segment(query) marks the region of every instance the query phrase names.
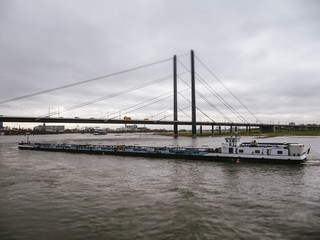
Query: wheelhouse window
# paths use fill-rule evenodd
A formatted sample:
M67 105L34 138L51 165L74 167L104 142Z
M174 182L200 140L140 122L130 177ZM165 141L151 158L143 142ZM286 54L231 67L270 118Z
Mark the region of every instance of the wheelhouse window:
M278 156L279 155L282 155L283 153L283 151L277 151Z
M255 150L255 153L258 154L260 153L260 150Z
M243 149L239 149L239 153L243 153L245 151Z

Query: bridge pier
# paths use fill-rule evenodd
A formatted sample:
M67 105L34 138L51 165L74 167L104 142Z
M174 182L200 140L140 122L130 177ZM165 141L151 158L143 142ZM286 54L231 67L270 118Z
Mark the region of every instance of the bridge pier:
M3 122L0 122L0 135L3 135L4 133L4 131Z
M275 132L275 125L263 125L261 126L260 127L260 132L262 133L271 132Z
M212 129L211 132L213 136L214 134L214 125L212 125Z

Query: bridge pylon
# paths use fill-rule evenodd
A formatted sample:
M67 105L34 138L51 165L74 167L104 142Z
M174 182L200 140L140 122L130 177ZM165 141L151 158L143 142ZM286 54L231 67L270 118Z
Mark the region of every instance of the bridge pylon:
M195 87L195 71L194 56L194 52L195 51L191 50L191 104L192 124L192 137L196 137L197 136L196 117L196 97L195 92L196 94ZM174 128L173 132L173 136L178 138L178 113L177 108L178 110L177 103L177 59L176 55L174 55L173 60L173 93L174 97L173 104L173 112L174 110L173 119L174 123L173 128Z
M196 137L197 136L196 121L196 104L195 87L195 73L194 56L194 52L195 51L191 50L191 91L192 113L192 137Z
M176 55L174 55L173 60L173 94L174 98L173 103L173 111L174 109L173 121L175 122L173 128L174 126L174 137L177 138L178 136L178 125L177 123L178 119L178 115L177 108L178 110L177 103L177 59Z

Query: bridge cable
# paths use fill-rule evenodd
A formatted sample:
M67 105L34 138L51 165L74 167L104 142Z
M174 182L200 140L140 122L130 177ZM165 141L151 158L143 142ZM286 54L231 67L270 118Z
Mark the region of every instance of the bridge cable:
M205 65L196 55L196 59L208 70L210 74L220 82L220 84L222 84L233 97L248 111L260 124L263 124L250 110L246 107L242 101L240 101L240 99L236 96L235 95L219 78L209 69L207 65Z
M245 122L247 122L240 114L235 111L233 107L229 104L227 102L224 98L211 88L212 90L211 92L210 89L208 89L210 93L214 96L226 107L237 116L243 119L244 119ZM201 98L205 100L208 104L218 112L225 118L232 122L228 117L224 114L214 105L205 97L197 91L196 91L199 96L201 95ZM201 80L202 78L196 72L196 77L204 86L204 84ZM189 69L186 66L179 61L179 62L185 69ZM188 85L186 82L185 83ZM206 85L205 87L207 88ZM214 92L216 93L213 93Z
M105 123L106 122L109 120L115 119L121 112L126 111L128 112L123 113L126 114L131 113L135 111L151 105L153 104L169 98L173 96L171 91L154 98L153 98L143 102L129 107L118 111L112 114L113 115L117 115L117 116L110 118L105 119ZM102 117L99 119L104 119L105 117L106 116ZM144 104L147 103L146 105L140 106L140 105ZM166 96L168 94L172 94L168 96ZM154 100L153 102L149 102L152 100ZM129 109L131 109L133 110L127 111ZM135 107L139 107L138 108L134 108ZM164 97L165 95L166 97ZM162 99L159 99L160 98Z
M214 122L214 120L212 119L206 114L198 107L196 105L196 109L198 110L206 116L212 121ZM179 95L183 97L185 100L191 104L191 101L188 99L183 95L179 93ZM189 88L189 89L191 88L189 84L184 80L180 77L178 78L183 81ZM193 118L188 115L189 114L184 113L191 119ZM197 89L196 92L198 95Z
M165 112L173 109L173 107L170 108L157 114L153 115L153 117L156 116L163 114L161 113L165 113ZM182 94L181 93L189 90L190 89L186 89L179 92L178 90L178 94ZM174 114L169 114L171 115L165 116L167 117L172 115ZM156 120L158 121L162 120L163 118L160 119L160 120ZM171 97L174 95L169 96ZM179 110L178 112L180 112Z
M220 101L224 103L226 107L238 117L244 122L248 124L250 123L239 113L224 99L221 95L217 92L201 77L197 74L198 77L197 78L203 86L205 86L210 93L220 100Z
M172 74L169 75L152 81L151 81L147 83L141 84L137 86L118 92L107 95L90 101L75 105L67 108L62 111L56 111L51 113L50 116L55 114L67 112L78 108L96 103L110 98L119 96L123 94L149 86L163 81L172 78ZM39 116L38 120L44 117L49 116L47 114L45 115Z
M153 115L153 114L151 118L155 117L156 116L160 115L168 111L172 110L173 109L173 107L169 108L163 111ZM159 120L159 119L155 121L160 121L161 119ZM162 119L163 119L163 118Z
M211 118L199 108L197 106L196 108L203 114L214 123L216 122ZM179 96L180 95L186 100L190 103L191 103L191 101L181 94L179 92ZM188 85L185 81L183 80L185 83L186 84ZM197 94L199 94L201 93L198 93L196 90ZM179 78L182 80L180 77Z
M196 92L208 105L214 109L221 115L226 119L232 123L233 123L228 117L213 104L204 96L198 91L196 89ZM212 119L200 109L201 108L195 107L200 111L206 116L213 122L215 123L216 122ZM181 79L186 85L190 87L188 83L180 77L178 78ZM189 100L188 100L189 102L191 101Z
M112 114L112 115L117 115L123 111L128 111L124 113L124 114L128 114L141 109L149 106L156 103L167 99L172 97L173 95L171 91L169 92L168 92L156 97L145 101L129 107L121 110ZM109 120L111 120L117 117L118 116L114 116L116 117L109 118L104 121L106 122ZM187 89L184 90L180 92L183 92L189 90ZM135 108L129 111L126 110L132 109L131 108ZM101 119L105 118L105 116L100 118ZM143 104L144 104L146 105L141 106L139 106ZM166 96L168 94L172 94L168 96ZM136 108L133 107L138 107ZM165 95L166 97L164 97ZM146 104L144 103L148 103ZM159 99L160 98L162 99Z
M185 114L185 115L191 119L193 118L188 114L185 112L184 111L185 109L190 108L192 107L190 106L188 106L182 109L178 108L179 110L179 112L181 112Z
M126 111L132 108L137 107L138 107L123 114L127 114L132 112L143 108L151 105L158 102L169 98L173 96L172 91L171 91L169 92L168 92L158 96L145 101L132 106L126 108L118 111L114 113L110 114L112 115L117 115L121 113L121 112ZM147 102L149 102L157 99L166 95L168 94L172 94L171 95L159 100L150 103ZM111 120L117 117L117 116L116 117L108 118L105 120ZM139 107L137 106L141 105L147 103L149 104L147 104L141 107ZM108 116L104 116L99 119L103 119L107 117ZM179 76L185 74L186 72L179 74ZM187 89L184 90L180 92L183 92L189 90Z
M178 109L180 110L177 112L182 112L187 115L187 116L191 118L189 115L182 111L185 109L190 108L190 106L188 106L182 109ZM173 113L170 114L156 121L160 121L168 117L173 115ZM160 113L163 113L169 110L172 110L174 108L170 108L167 110Z
M29 94L18 97L16 97L9 99L0 101L0 105L3 104L12 102L39 95L46 93L52 92L54 91L63 89L91 82L106 78L107 78L125 73L127 73L136 70L148 67L162 63L163 63L173 59L172 58L169 58L161 60L155 62L139 66L124 70L106 75L101 76L89 79L74 83L65 85L58 87L45 90Z

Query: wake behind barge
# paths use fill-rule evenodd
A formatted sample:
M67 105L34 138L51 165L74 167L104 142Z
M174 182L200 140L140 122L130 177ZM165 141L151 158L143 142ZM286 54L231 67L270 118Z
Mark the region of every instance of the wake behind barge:
M20 143L18 147L22 150L56 151L61 152L109 155L132 156L138 157L183 159L202 160L216 161L235 162L250 162L295 163L301 163L306 161L308 152L304 152L304 145L297 143L258 143L254 141L250 143L246 142L240 144L238 137L225 138L226 142L219 148L211 148L205 147L199 148L177 147L157 147L130 145L88 145L62 144L40 143Z

